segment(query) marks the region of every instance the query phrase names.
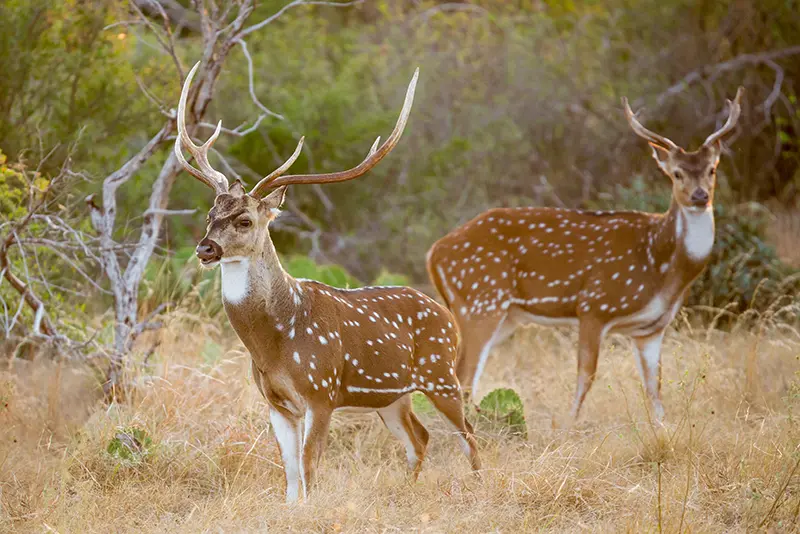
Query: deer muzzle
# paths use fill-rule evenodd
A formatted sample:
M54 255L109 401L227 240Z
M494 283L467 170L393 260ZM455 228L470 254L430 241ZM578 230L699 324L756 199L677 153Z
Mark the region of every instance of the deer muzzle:
M694 207L703 208L707 207L709 200L709 196L708 192L698 187L692 194L690 198L691 203Z
M223 250L216 242L208 238L204 238L198 245L196 248L196 254L199 260L204 264L210 264L219 261L223 255Z

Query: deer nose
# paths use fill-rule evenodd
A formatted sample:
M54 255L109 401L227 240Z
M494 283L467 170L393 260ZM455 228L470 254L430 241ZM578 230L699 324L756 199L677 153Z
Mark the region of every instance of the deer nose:
M196 248L196 255L201 262L206 263L220 260L223 254L222 248L215 242L205 237L198 245Z
M708 192L698 187L692 194L690 200L694 206L699 207L703 207L707 206L709 199Z

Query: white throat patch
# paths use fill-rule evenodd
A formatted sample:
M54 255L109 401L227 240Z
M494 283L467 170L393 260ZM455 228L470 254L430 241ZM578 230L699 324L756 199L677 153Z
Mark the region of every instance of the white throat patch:
M708 257L713 247L715 230L714 225L713 208L708 208L702 211L695 211L682 207L680 216L677 223L677 231L680 235L682 229L682 223L686 225L683 235L683 245L689 257L695 260L702 260Z
M224 301L233 304L238 304L244 299L249 290L249 259L244 257L232 257L221 259L222 285L222 296Z

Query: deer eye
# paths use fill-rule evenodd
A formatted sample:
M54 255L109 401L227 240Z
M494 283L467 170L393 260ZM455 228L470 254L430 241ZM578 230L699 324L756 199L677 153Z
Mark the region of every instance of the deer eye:
M709 171L709 176L714 176L716 172L716 168L714 167L712 167Z
M681 171L677 170L675 172L674 170L674 175L675 179L680 180L683 178L683 175Z
M241 219L236 222L236 227L239 228L247 228L251 227L252 223L249 219Z

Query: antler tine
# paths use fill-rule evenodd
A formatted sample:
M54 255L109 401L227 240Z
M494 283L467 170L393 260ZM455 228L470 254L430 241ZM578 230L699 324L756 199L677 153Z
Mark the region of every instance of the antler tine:
M201 146L195 145L188 134L186 127L186 105L190 86L194 75L199 67L201 62L197 62L187 76L182 89L177 114L177 127L178 133L175 144L174 151L179 162L185 170L213 189L218 194L228 191L228 182L226 177L221 173L213 168L208 161L208 151L216 140L221 132L222 121L219 122L215 131L207 141ZM188 163L182 152L183 146L193 157L201 168L197 169Z
M372 156L377 150L379 144L382 136L378 136L373 144L370 149L369 154L368 152L368 157Z
M741 99L745 90L741 85L737 91L734 101L726 100L729 111L729 115L727 120L723 127L718 130L707 137L703 144L704 146L708 146L715 142L732 130L738 121L741 111Z
M397 144L403 132L408 119L413 102L419 69L417 68L408 87L404 103L394 130L383 144L376 148L379 138L371 148L366 158L358 165L348 170L325 174L293 175L288 175L277 178L257 189L261 194L267 186L271 189L286 185L297 184L315 184L339 182L354 179L366 173L388 154Z
M626 117L629 124L636 134L650 142L666 147L672 150L679 150L679 147L669 139L653 132L645 128L636 118L629 105L626 97L622 97L622 101Z
M301 136L297 146L293 153L283 164L261 180L252 188L250 195L254 196L258 196L264 193L267 189L271 188L271 182L286 172L301 154L304 141L304 136Z

